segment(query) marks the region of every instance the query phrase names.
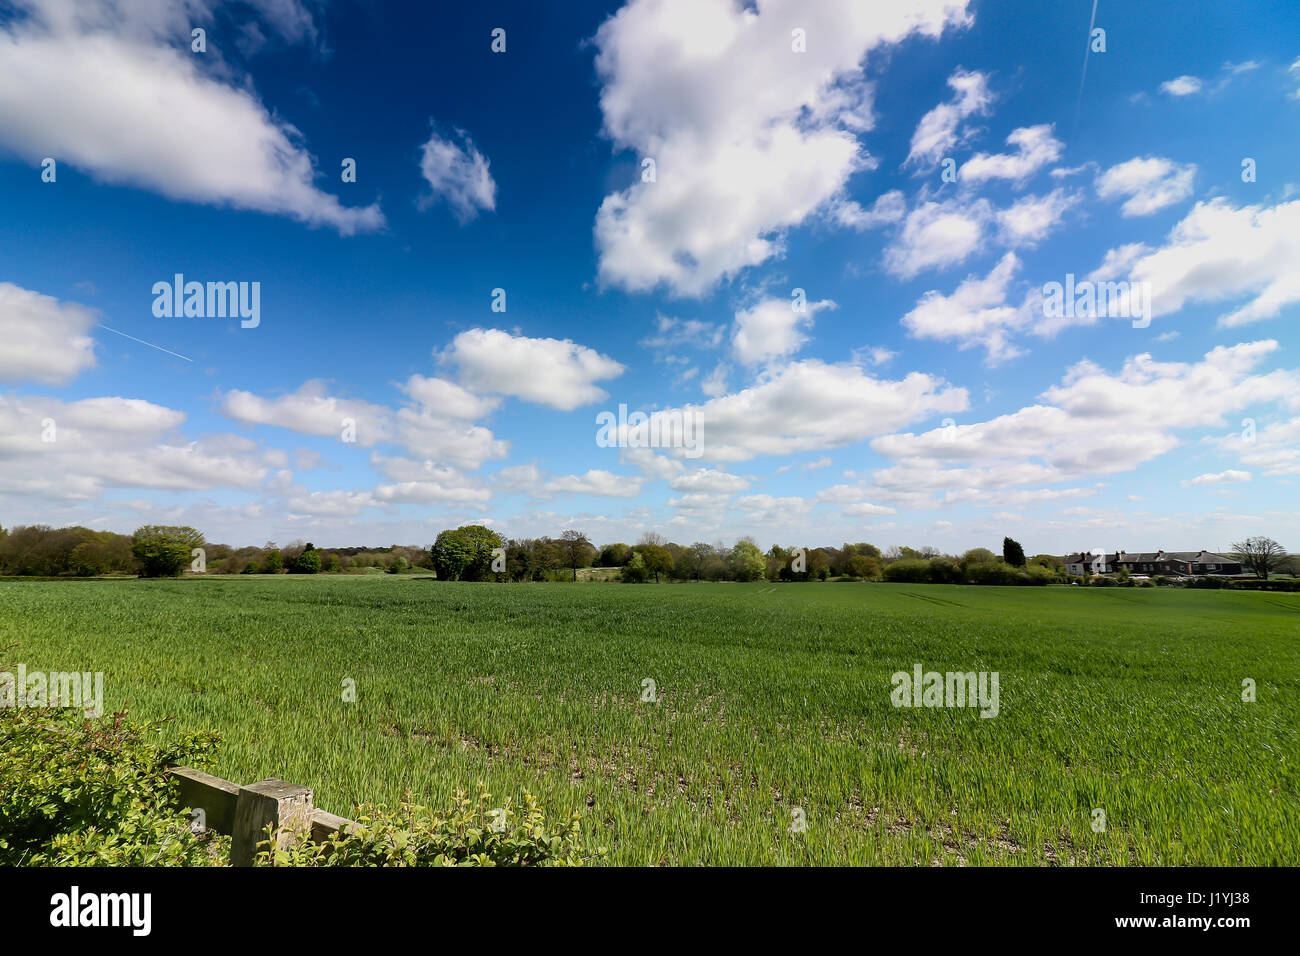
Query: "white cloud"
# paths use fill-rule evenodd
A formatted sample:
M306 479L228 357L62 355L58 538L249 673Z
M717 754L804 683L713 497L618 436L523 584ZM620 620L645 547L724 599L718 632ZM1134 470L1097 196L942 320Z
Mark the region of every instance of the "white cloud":
M282 451L268 451L247 438L223 433L188 441L176 433L185 420L184 413L136 398L102 397L69 402L37 396L0 396L0 491L56 499L94 499L108 488L149 488L180 491L221 488L256 488L287 458Z
M958 179L970 183L978 183L993 179L1004 179L1022 183L1043 167L1059 160L1065 145L1054 137L1052 124L1041 124L1014 130L1006 139L1007 144L1016 148L1014 153L993 154L979 153L961 166Z
M686 347L696 349L706 349L719 347L725 331L724 326L692 319L681 319L658 314L656 318L656 332L637 343L643 347L662 348Z
M543 492L550 495L563 494L626 498L634 498L639 495L644 480L637 477L617 475L605 470L593 469L581 475L571 475L556 477L546 482L542 488Z
M348 207L315 186L316 171L298 132L262 106L246 79L236 76L214 50L210 56L196 56L176 38L188 38L192 17L202 22L211 19L210 3L125 5L91 0L76 4L34 2L23 4L26 14L0 22L0 142L33 164L48 156L84 170L103 182L143 187L175 200L222 205L287 216L313 226L330 226L345 235L382 228L385 220L378 206ZM303 35L298 3L262 5L278 14L271 19L290 31L289 40Z
M1041 241L1054 229L1062 225L1064 214L1082 200L1082 194L1058 188L1043 196L1026 196L1015 202L1012 206L997 213L1001 241L1009 247L1016 248L1033 245Z
M95 365L94 341L87 333L95 323L94 313L90 309L27 290L7 282L0 282L0 350L0 382L33 381L51 385L68 383L82 371Z
M1136 157L1108 169L1097 178L1097 195L1106 200L1127 197L1121 208L1125 217L1146 216L1188 198L1192 193L1196 168L1194 164L1181 165L1163 157Z
M792 363L763 376L757 384L736 393L716 398L692 409L703 423L702 454L711 461L741 461L764 455L787 455L799 452L825 450L858 442L936 413L961 411L968 406L967 392L932 376L915 372L898 381L876 379L854 365L829 365L811 359Z
M374 496L369 492L361 491L335 490L295 494L288 499L286 506L289 512L296 514L333 517L353 517L365 508L374 507L377 503Z
M481 398L450 382L414 374L401 388L416 403L396 410L361 400L342 398L328 394L324 380L309 380L294 392L270 400L242 390L232 390L224 395L219 410L224 416L249 425L269 425L369 448L382 443L397 443L416 456L444 461L463 468L477 468L486 460L501 458L508 453L509 443L495 438L490 430L468 421L493 409L498 400Z
M439 378L428 378L417 374L412 376L403 387L403 391L415 401L436 411L441 415L454 419L471 421L484 417L500 405L500 398L478 396L456 384Z
M957 69L948 80L948 85L955 91L952 99L935 107L923 116L912 137L907 162L933 167L963 141L958 131L962 121L973 115L986 115L994 97L988 87L988 75L979 72Z
M1128 246L1125 254L1113 249L1104 268L1109 279L1128 273L1129 280L1151 282L1153 315L1173 314L1190 302L1218 302L1249 297L1248 303L1218 318L1219 327L1233 327L1277 317L1283 309L1300 301L1300 200L1273 206L1233 207L1226 199L1197 203L1188 215L1171 230L1164 245L1154 250L1141 246Z
M458 334L441 358L457 366L461 380L468 388L478 392L512 396L565 411L608 398L608 393L594 383L619 376L625 369L623 365L591 349L568 340L519 336L501 330L477 328Z
M967 202L954 199L941 203L930 201L917 206L908 215L901 230L885 251L884 264L888 271L902 278L910 278L929 268L948 268L959 264L983 247L985 226L994 215L991 205L984 199Z
M305 434L342 439L346 419L351 421L355 429L355 443L366 448L392 436L391 409L360 400L344 399L328 395L324 380L309 380L294 392L272 399L263 398L247 391L234 389L224 394L219 411L228 418L249 425L272 425Z
M1251 481L1252 476L1249 472L1240 470L1227 470L1223 472L1204 474L1192 479L1181 481L1182 485L1192 487L1247 482Z
M672 489L680 491L723 493L731 493L747 489L751 484L750 479L715 469L697 469L674 477L669 484Z
M600 280L633 291L648 291L663 282L673 294L697 296L744 269L783 254L783 234L840 196L852 173L871 165L856 136L870 125L870 92L862 68L867 51L915 33L936 37L948 26L966 24L965 0L902 0L885 6L843 0L769 0L755 9L727 0L632 0L601 25L595 37L605 131L617 148L656 161L656 182L639 181L606 197L597 214L595 228ZM806 30L807 52L793 52L791 30Z
M934 290L926 292L918 302L915 308L903 317L902 324L915 337L942 340L957 340L963 349L979 344L986 348L990 362L998 362L1021 354L1006 341L1008 332L1021 326L1024 321L1022 311L1006 304L1009 286L1021 264L1014 253L1007 252L985 278L967 277L951 295L945 296Z
M807 340L804 330L811 328L816 312L837 308L831 299L805 303L805 311L795 311L793 300L784 298L766 298L750 308L736 312L731 342L733 356L740 363L751 366L786 357L798 351Z
M441 137L435 130L423 147L420 166L422 175L432 190L432 195L421 198L420 207L425 208L442 197L451 206L460 222L465 223L475 218L480 210L495 211L496 185L490 173L488 162L463 130L455 130L459 143L454 139Z
M1205 84L1199 78L1189 75L1183 75L1171 80L1163 82L1160 87L1161 92L1177 97L1187 96L1200 92Z
M1074 365L1062 383L1043 392L1043 402L984 422L881 437L872 442L872 449L899 463L872 474L874 496L920 506L936 490L979 501L993 489L1076 480L1085 475L1106 475L1130 470L1177 447L1179 430L1223 425L1224 417L1260 401L1300 407L1300 373L1293 371L1258 372L1256 367L1279 348L1275 341L1267 340L1212 349L1199 363L1160 363L1145 354L1127 360L1121 371L1113 375L1086 361ZM1197 399L1209 394L1216 396L1212 404Z
M863 208L857 201L845 200L832 203L830 214L833 221L840 225L861 231L895 223L901 220L906 213L906 201L901 190L892 190L878 196L869 210Z

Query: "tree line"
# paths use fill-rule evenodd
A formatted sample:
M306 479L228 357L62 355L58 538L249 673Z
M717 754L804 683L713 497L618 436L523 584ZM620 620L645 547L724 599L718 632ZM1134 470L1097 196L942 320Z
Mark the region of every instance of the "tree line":
M609 574L588 574L631 583L675 581L808 581L845 580L1016 585L1040 585L1081 581L1066 574L1064 556L1037 554L1028 558L1019 542L1005 536L1001 554L978 547L955 556L931 547L894 546L885 550L866 542L814 547L773 545L765 552L748 536L733 544L697 542L685 546L650 531L635 544L618 542L596 546L582 530L568 529L558 537L508 538L481 524L443 530L428 548L393 545L386 549L355 547L321 549L300 540L281 547L269 541L259 548L207 543L199 530L186 526L144 525L129 536L86 528L33 525L0 530L0 574L49 577L119 575L174 576L190 570L230 574L403 573L432 571L440 580L513 582L578 580L580 571L602 569ZM1271 574L1300 572L1300 556L1290 556L1270 538L1252 538L1234 545L1245 566L1265 580ZM1123 573L1115 578L1095 578L1087 584L1130 584Z

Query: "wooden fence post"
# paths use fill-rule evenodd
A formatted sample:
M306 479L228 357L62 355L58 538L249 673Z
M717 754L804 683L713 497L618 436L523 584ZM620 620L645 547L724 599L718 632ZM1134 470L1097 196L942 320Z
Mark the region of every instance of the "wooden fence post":
M232 833L231 862L232 866L251 866L257 851L257 844L265 839L265 829L269 825L279 832L276 843L277 848L287 846L304 833L310 833L314 808L311 788L275 779L269 779L240 788L236 802Z

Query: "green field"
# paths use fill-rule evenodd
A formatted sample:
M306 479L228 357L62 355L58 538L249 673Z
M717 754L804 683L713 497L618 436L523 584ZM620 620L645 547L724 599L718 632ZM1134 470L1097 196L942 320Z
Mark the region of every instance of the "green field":
M317 805L347 815L355 801L399 801L408 787L421 802L439 805L481 780L499 797L532 790L551 811L582 810L587 843L609 847L606 862L620 864L1300 864L1300 595L1157 589L1012 588L868 584L494 585L387 576L0 583L0 649L0 669L104 671L107 707L225 735L217 773L242 783L275 776L314 787ZM918 664L936 671L998 671L1001 714L990 720L969 709L893 708L890 675ZM343 679L356 680L358 702L341 701ZM658 703L640 700L646 677L657 685ZM1256 681L1258 700L1242 702L1245 677ZM805 814L806 831L790 832L795 807ZM1092 832L1096 808L1106 812L1106 830Z

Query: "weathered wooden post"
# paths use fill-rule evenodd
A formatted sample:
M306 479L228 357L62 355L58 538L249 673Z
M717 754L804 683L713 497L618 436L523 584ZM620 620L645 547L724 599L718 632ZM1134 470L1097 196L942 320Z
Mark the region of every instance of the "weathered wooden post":
M275 779L268 779L240 788L237 797L232 831L231 864L235 866L251 866L257 851L257 846L265 837L266 826L270 825L277 831L276 846L281 848L310 833L314 808L311 788Z

